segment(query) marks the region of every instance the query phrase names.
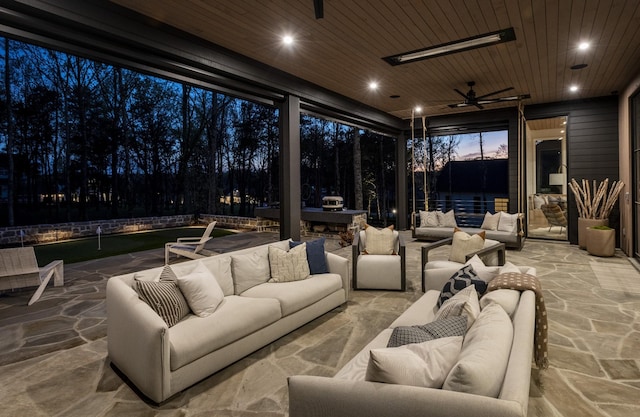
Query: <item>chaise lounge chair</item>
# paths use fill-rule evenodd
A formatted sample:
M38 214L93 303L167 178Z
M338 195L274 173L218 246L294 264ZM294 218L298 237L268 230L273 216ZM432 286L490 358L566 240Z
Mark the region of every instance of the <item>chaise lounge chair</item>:
M54 261L43 267L39 267L33 247L14 248L0 249L0 291L10 289L16 289L37 286L38 288L29 301L27 305L31 305L39 299L44 291L51 277L54 277L54 286L62 286L64 283L64 277L63 260L58 260Z
M178 238L176 242L170 242L165 244L165 265L169 264L169 259L171 253L191 259L197 259L209 256L202 253L204 249L204 245L212 238L211 235L217 221L214 221L209 223L202 236L203 237L192 237Z

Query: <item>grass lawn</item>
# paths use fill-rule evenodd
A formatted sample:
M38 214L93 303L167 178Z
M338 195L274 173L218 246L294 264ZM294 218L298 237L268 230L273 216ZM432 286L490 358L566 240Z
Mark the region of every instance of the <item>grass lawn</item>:
M164 229L137 233L100 236L100 250L98 250L98 237L72 240L63 242L34 246L39 265L43 266L54 260L62 259L66 264L140 251L163 248L165 243L175 241L179 237L201 237L206 227L187 227L181 228ZM228 235L234 232L215 228L212 233L213 238Z

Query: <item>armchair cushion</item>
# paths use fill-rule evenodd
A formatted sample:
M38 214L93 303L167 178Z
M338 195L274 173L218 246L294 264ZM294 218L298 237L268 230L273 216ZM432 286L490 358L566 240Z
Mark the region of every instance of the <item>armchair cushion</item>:
M484 231L474 235L470 235L467 233L459 230L455 230L453 236L451 251L449 257L449 261L457 262L462 264L466 262L466 255L473 252L483 249L485 242L485 233Z
M378 255L390 255L395 253L395 237L392 225L386 228L380 229L367 225L365 228L365 237L366 235L364 252L367 254Z

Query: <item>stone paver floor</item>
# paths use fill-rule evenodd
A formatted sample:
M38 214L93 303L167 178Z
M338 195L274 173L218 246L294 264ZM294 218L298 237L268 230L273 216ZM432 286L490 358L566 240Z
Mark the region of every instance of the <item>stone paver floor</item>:
M158 406L146 402L111 368L106 352L105 284L112 275L163 265L163 250L148 251L65 266L65 287L48 287L40 301L30 307L26 306L32 290L0 295L0 415L59 416L181 415L252 416L286 416L288 407L286 377L293 374L332 375L382 329L386 327L420 296L420 242L411 241L410 232L404 232L407 242L407 270L409 283L407 292L355 291L347 303L193 386ZM605 416L612 417L640 415L640 276L621 252L612 258L595 258L571 244L529 240L522 251L507 251L507 260L516 264L535 266L543 286L550 325L550 368L542 373L533 368L528 416L532 417L553 416ZM206 249L222 252L278 240L277 232L240 234L212 240ZM350 259L350 248L341 248L336 240L328 239L326 248ZM443 250L437 254L444 259L447 253Z

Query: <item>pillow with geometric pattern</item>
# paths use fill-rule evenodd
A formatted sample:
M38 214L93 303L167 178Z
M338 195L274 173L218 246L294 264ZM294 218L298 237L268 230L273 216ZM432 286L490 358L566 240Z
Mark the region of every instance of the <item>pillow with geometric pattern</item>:
M415 343L421 343L427 341L445 337L458 336L464 336L467 330L467 316L456 316L433 321L424 325L406 326L399 326L394 328L388 342L387 347L395 347Z
M473 284L474 285L479 297L480 297L486 292L488 284L479 278L475 272L472 265L465 265L452 276L445 284L442 289L438 300L437 305L439 307L446 301L455 295L456 293Z

